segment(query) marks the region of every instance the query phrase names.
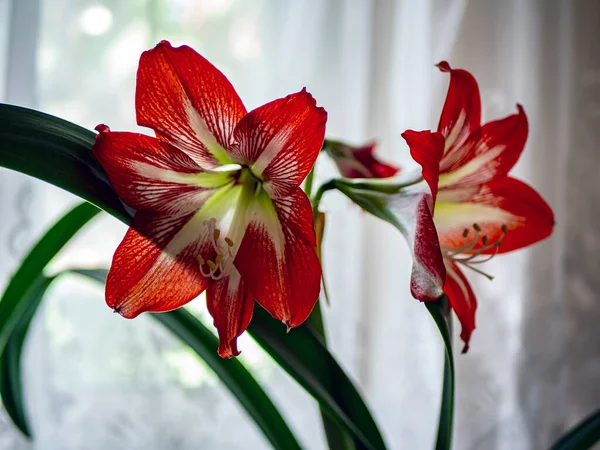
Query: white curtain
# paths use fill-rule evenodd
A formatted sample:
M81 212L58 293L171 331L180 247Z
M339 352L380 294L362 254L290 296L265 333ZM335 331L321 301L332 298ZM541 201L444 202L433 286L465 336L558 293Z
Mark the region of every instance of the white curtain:
M496 277L492 283L472 278L479 300L478 323L468 355L457 355L456 449L545 449L557 436L600 404L599 376L600 270L600 197L598 193L600 69L600 3L582 0L476 0L309 0L94 0L0 0L0 93L5 101L32 106L91 128L102 121L115 129L136 130L134 108L135 71L139 54L162 39L191 44L227 74L249 109L306 87L329 112L328 136L356 143L377 138L381 155L401 165L411 164L400 133L406 129L436 128L448 79L433 67L442 59L471 71L481 83L484 121L512 114L518 101L527 110L531 131L526 150L514 173L539 190L555 210L558 223L553 238L531 249L496 258L488 268ZM71 278L55 286L35 321L25 356L25 389L36 441L23 441L4 416L0 422L0 449L127 449L268 448L268 443L207 367L146 316L127 322L105 307L100 288ZM323 201L328 216L325 249L325 272L331 296L325 315L332 351L363 391L391 449L432 448L438 414L443 356L439 335L425 309L408 294L409 254L401 237L391 227L364 214L339 195L333 193ZM4 283L22 254L42 230L77 201L69 195L5 170L0 173L0 277ZM241 339L242 358L272 395L306 448L325 448L315 403L248 338ZM71 265L107 265L126 228L107 216L94 222L54 264L54 270ZM330 162L322 160L317 175L320 181L335 174ZM192 307L206 318L201 298Z

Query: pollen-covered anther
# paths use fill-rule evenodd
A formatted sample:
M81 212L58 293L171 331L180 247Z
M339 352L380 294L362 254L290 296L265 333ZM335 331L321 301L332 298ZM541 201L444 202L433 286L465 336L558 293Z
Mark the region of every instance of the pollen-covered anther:
M216 227L217 221L212 218L203 222L203 225L207 227L208 231L208 240L212 248L216 255L214 259L209 259L205 260L201 255L197 255L197 259L199 264L201 274L205 277L218 280L229 274L233 265L234 255L233 250L234 242L228 236L221 240L221 230Z

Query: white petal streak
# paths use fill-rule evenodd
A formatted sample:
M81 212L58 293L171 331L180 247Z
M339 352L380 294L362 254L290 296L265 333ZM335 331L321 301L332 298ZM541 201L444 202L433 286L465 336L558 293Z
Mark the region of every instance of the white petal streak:
M461 145L468 137L469 128L465 128L466 112L462 109L458 118L445 140L445 146L444 153L446 153L451 146L455 145Z
M265 169L277 156L286 146L288 141L294 130L291 126L282 129L277 132L266 146L252 166L253 173L260 177Z
M523 218L512 214L498 207L483 204L473 203L463 203L459 204L449 203L441 203L438 201L435 206L434 217L434 222L438 232L441 235L448 232L470 228L476 223L482 226L487 223L512 224L523 222Z
M210 130L206 122L203 118L193 106L187 98L185 104L186 113L191 127L193 129L197 139L201 142L210 153L214 155L217 160L222 163L228 163L230 160L225 149L219 144L216 138Z
M490 181L495 173L495 169L499 164L498 156L502 154L507 146L500 145L489 149L486 142L482 141L477 144L475 151L477 155L467 163L455 170L451 172L440 175L439 180L439 187L448 186L458 182L464 182L471 178L475 181L481 182ZM450 154L450 159L443 161L443 164L447 166L452 164L452 154Z

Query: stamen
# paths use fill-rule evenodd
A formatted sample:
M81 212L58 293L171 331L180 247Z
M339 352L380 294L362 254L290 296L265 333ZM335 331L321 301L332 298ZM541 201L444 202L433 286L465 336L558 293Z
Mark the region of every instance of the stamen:
M229 274L233 265L234 255L233 250L234 244L233 240L228 237L223 238L225 245L219 239L221 235L221 230L216 227L217 223L216 219L212 218L202 223L207 227L209 235L208 239L216 255L214 260L205 260L201 254L197 255L197 259L200 267L200 271L203 276L214 280L218 280Z
M453 248L442 246L442 250L445 258L462 265L492 280L492 276L473 266L489 261L498 254L502 241L508 232L508 227L505 223L501 227L502 233L496 241L490 243L488 235L484 235L481 239L481 247L475 249L478 243L479 234L482 230L478 223L474 223L473 228L475 232L473 238L465 242L461 248ZM469 229L465 229L461 235L466 239L469 235ZM488 255L483 253L493 249L493 253Z

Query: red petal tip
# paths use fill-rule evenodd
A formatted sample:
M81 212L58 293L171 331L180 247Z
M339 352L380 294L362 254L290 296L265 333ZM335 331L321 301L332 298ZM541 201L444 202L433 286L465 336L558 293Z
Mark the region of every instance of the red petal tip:
M462 354L466 354L468 352L469 348L469 344L467 343L465 343L461 352Z
M237 343L235 338L234 340L228 343L220 345L218 349L218 355L222 358L230 359L237 356L242 353L237 349Z
M441 61L440 63L436 64L436 66L440 71L445 72L449 72L452 70L448 62L446 61Z
M155 46L157 47L161 46L172 47L171 43L167 40L162 40Z
M100 133L107 133L111 131L109 127L107 125L103 124L98 124L94 129Z

